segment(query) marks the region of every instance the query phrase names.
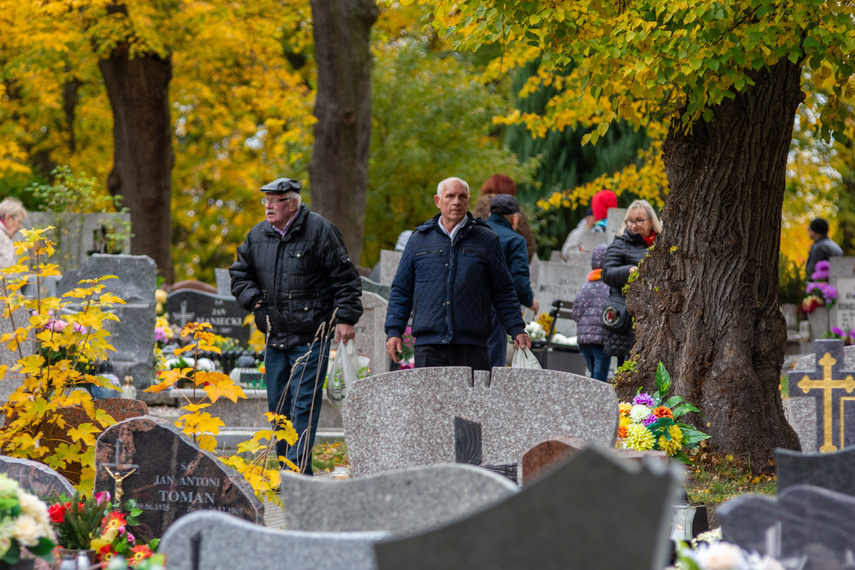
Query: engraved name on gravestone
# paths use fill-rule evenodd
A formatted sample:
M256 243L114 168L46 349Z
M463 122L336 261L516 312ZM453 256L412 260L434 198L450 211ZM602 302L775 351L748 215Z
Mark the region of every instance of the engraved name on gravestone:
M187 289L182 289L169 294L167 298L167 311L170 315L171 321L183 328L189 322L206 322L211 324L213 333L222 336L232 338L242 343L248 342L250 332L249 327L243 326L243 322L248 313L238 305L234 297L213 294Z
M369 367L372 374L387 372L389 368L389 359L386 351L384 326L388 302L379 295L364 290L362 294L363 314L355 326L357 354L370 359Z
M829 321L830 327L839 327L846 331L855 329L855 268L855 257L846 257L838 256L829 259L829 283L837 289L837 300L829 310Z
M263 508L242 476L219 461L215 455L201 450L172 424L151 415L124 421L107 428L98 438L96 446L96 473L95 492L107 490L115 496L121 488L124 500L134 498L142 512L139 517L141 532L148 536L160 537L173 522L186 513L199 510L218 510L255 523L263 521Z
M802 408L800 400L804 398L812 399L815 406L816 446L820 452L829 453L855 443L855 384L854 371L845 369L843 341L838 339L819 339L815 342L816 364L814 370L796 370L789 372L789 397L796 408ZM806 451L814 451L813 447L802 435L803 430L797 424L796 429Z

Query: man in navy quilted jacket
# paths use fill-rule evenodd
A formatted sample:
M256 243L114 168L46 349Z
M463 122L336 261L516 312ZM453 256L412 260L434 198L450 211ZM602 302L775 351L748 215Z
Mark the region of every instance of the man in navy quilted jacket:
M402 346L402 337L411 312L413 316L412 334L415 338L415 367L448 366L465 366L479 370L491 370L487 347L491 329L491 306L495 308L504 328L514 339L514 348L531 347L531 340L525 332L518 299L498 238L485 222L469 213L469 188L466 182L458 178L449 178L439 183L434 201L441 213L416 229L408 241L392 285L385 326L387 337L387 352L394 362L399 362Z

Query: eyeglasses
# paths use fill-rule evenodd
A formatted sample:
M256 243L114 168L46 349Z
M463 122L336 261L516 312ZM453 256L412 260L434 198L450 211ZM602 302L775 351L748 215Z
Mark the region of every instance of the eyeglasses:
M269 205L275 206L280 203L285 202L292 199L292 197L285 198L281 199L272 199L265 197L266 198L261 198L260 202L264 205L271 204Z
M641 225L645 222L649 220L651 218L644 218L642 219L628 219L624 222L627 226L634 225Z

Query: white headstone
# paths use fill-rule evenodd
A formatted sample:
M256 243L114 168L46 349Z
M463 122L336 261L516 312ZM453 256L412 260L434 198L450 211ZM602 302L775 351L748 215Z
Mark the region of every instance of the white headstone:
M359 321L355 326L357 351L358 355L368 357L370 361L370 368L372 375L388 371L389 361L385 346L386 338L384 327L388 302L379 295L371 292L363 291L362 302L364 311Z
M591 252L571 254L570 262L560 261L539 261L536 265L532 262L532 267L536 267L536 273L532 272L531 278L533 291L541 306L541 312L549 312L553 301L557 299L569 301L574 301L580 289L587 281L587 277L591 270ZM566 336L571 337L576 335L576 322L571 320L559 320L556 324L556 331Z
M830 327L839 327L845 331L855 329L855 257L832 257L829 261L829 283L837 289L838 297L836 302L830 311Z
M386 250L381 250L380 255L380 284L391 285L393 281L399 265L403 252Z

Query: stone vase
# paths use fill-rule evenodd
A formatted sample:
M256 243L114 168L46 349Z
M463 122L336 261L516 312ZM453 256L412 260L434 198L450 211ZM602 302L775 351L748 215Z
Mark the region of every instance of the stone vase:
M811 330L811 339L814 340L823 338L826 333L829 332L829 310L825 307L819 307L807 315Z
M791 330L798 330L798 305L793 303L785 303L780 305L785 319L787 328Z

